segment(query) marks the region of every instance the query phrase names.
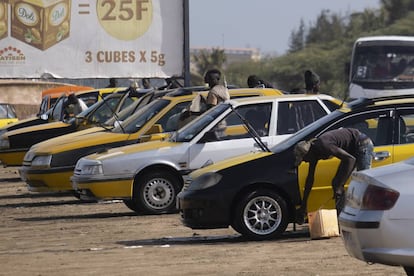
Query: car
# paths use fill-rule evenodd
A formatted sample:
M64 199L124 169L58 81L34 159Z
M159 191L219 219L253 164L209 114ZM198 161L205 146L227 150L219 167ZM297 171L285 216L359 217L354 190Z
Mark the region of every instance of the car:
M286 230L288 223L296 223L297 210L301 202L309 164L304 162L295 167L294 147L298 142L318 137L327 131L344 127L353 127L368 135L374 143L374 155L372 163L373 167L386 165L406 159L414 154L414 142L413 138L414 126L414 95L407 95L372 99L360 98L310 124L289 138L266 151L247 154L224 160L197 170L188 175L183 189L177 196L177 206L180 211L183 224L194 229L225 228L230 227L250 239L268 239L278 237ZM332 158L327 160L320 160L316 168L314 184L308 202L307 211L312 212L322 208L335 209L331 182L339 164L339 159Z
M170 139L115 148L84 157L78 161L72 179L72 183L75 190L82 198L103 200L122 199L129 208L139 213L158 214L176 211L175 204L175 198L183 185L182 175L207 164L231 157L238 154L254 151L260 144L249 132L256 132L267 145L274 145L287 138L302 127L311 122L308 118L295 117L296 113L303 107L315 115L315 120L324 116L340 106L340 101L328 95L278 95L272 96L235 99L219 105L205 112L194 121L176 132ZM245 128L245 121L250 127Z
M56 102L62 95L63 94L66 96L77 91L80 91L93 90L93 87L84 86L68 85L63 85L65 86L60 86L47 89L42 91L42 99L39 108L38 116L39 115L46 113ZM94 100L97 101L98 99Z
M0 137L5 133L9 131L16 130L22 128L36 125L45 124L52 122L59 121L62 119L62 105L67 97L66 93L61 93L60 97L55 101L54 105L45 112L34 117L29 118L17 121L17 122L9 124L1 128L0 129ZM75 94L78 98L91 105L94 100L94 102L102 100L106 96L114 92L115 89L93 89L91 90L84 90L76 91ZM125 88L116 88L115 90L125 90Z
M135 144L141 140L155 139L161 139L177 129L178 125L168 124L170 117L179 113L186 109L198 94L208 95L205 86L202 90L190 88L179 88L168 93L164 96L154 100L149 103L112 129L83 135L71 136L67 138L63 137L59 137L40 143L33 145L24 158L23 165L19 170L21 178L26 182L29 190L34 192L67 191L74 191L70 179L72 175L77 161L82 157L99 151L103 151L109 148L131 144ZM262 95L278 95L283 94L282 91L275 89L229 89L231 97L250 97ZM145 136L151 135L151 138Z
M395 266L403 266L408 275L414 275L414 241L412 233L414 226L414 215L412 211L412 202L414 202L414 189L411 184L414 177L414 157L394 164L353 173L346 195L346 203L339 217L339 223L342 237L347 252L353 257L368 263L377 263Z
M3 127L13 123L18 122L18 117L17 117L15 109L13 105L6 103L0 103L0 127Z
M62 121L58 121L54 122L21 128L3 133L0 139L0 162L5 166L21 166L25 154L32 145L51 138L81 130L102 124L117 112L123 109L133 102L139 96L134 92L132 93L123 89L104 98L104 100L97 102L74 117L67 119L63 119L63 112L59 112L62 110L63 101L59 101L55 106L52 116L56 117L60 116Z

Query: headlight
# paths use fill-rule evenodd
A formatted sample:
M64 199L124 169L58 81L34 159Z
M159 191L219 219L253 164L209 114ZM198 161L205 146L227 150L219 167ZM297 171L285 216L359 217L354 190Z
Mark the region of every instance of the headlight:
M52 155L48 155L44 156L38 156L34 157L34 158L31 164L32 167L50 167L50 164L52 159Z
M207 173L202 175L191 182L188 188L188 190L199 190L206 189L215 185L221 180L222 176L219 174L215 172L209 172Z
M8 139L1 139L0 142L0 149L8 149L10 148L10 144Z
M77 174L82 175L103 175L103 169L102 164L98 163L96 164L90 164L81 166L80 170L77 170Z

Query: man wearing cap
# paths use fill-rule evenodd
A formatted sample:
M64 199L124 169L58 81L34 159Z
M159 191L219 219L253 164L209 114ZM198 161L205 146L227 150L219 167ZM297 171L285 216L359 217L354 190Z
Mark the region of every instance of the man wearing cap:
M338 215L342 208L344 203L344 186L347 180L350 176L355 167L359 170L368 169L371 165L371 161L373 150L373 143L369 137L357 129L351 128L341 128L326 132L318 137L307 141L302 141L297 144L294 149L295 157L295 166L299 166L302 161L308 162L309 166L308 175L306 179L304 193L302 203L298 213L298 222L302 222L307 211L307 201L314 182L314 175L316 167L318 161L324 159L329 159L333 157L340 159L340 163L337 171L332 181L332 186Z

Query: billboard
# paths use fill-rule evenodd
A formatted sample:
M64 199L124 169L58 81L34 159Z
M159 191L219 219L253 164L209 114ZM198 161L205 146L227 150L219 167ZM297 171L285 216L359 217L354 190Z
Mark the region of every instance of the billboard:
M0 74L2 78L39 78L46 73L58 78L107 78L112 77L129 78L183 76L184 63L184 9L183 0L42 0L0 0Z

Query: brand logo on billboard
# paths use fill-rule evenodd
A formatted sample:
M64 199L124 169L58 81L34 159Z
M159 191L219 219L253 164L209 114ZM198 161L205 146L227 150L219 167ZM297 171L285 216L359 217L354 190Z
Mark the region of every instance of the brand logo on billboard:
M16 6L15 10L16 12L16 16L20 22L28 26L35 26L39 21L39 15L33 6L30 5L25 3L21 3L17 5Z
M9 46L8 47L1 49L0 50L0 63L3 64L24 64L26 59L26 57L24 53L19 49L15 47Z

